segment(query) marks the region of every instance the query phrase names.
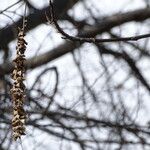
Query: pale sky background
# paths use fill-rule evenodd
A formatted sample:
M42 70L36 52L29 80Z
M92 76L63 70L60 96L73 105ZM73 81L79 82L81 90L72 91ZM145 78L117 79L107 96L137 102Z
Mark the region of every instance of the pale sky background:
M59 87L60 89L62 88L65 99L68 99L68 104L70 97L75 97L79 91L73 88L74 84L75 83L80 86L77 70L73 62L71 54L67 54L62 57L52 62L31 71L28 71L26 85L31 86L35 78L44 68L52 66L57 66L60 74L60 78L61 82L64 82L65 90L64 87ZM63 42L61 35L56 32L53 28L45 24L44 24L27 33L26 38L28 45L26 55L28 58L50 50L58 45ZM136 9L145 7L143 0L85 0L88 7L94 6L93 11L96 16L99 16L100 11L100 16L111 15L119 11L124 12ZM58 145L67 145L69 150L69 145L65 142L52 137L48 136L44 133L34 130L34 131L28 127L27 130L27 135L22 140L24 150L31 150L35 148L35 150L42 150L40 146L45 144L45 150L58 150ZM88 52L86 58L90 60L90 64L85 64L85 69L88 65L89 72L93 69L93 65L95 70L99 67L97 52L95 51L94 47L89 44L85 44L83 47L83 52L86 51ZM121 36L131 36L138 32L140 34L144 32L148 32L150 30L147 28L141 27L141 24L136 24L139 28L136 27L136 30L135 30L135 23L131 23L123 26L123 30L121 32ZM74 9L69 11L70 14L74 16L78 19L82 19L89 16L86 12L81 4L77 4ZM41 8L48 5L49 0L31 0L34 5L38 8ZM16 2L16 0L0 0L0 11L6 8L10 5ZM9 23L12 21L10 19L0 14L0 21L1 19L0 27L6 26L6 22ZM53 74L47 75L46 73L45 78L42 78L43 87L47 85L47 78L50 78L50 82L49 85L53 84L52 79L54 78ZM9 45L12 55L12 60L15 55L15 45L16 41L12 41ZM134 106L134 101L131 101L130 93L127 98L127 104ZM121 75L120 80L123 80L125 77L125 73L122 69L118 73L118 75ZM149 65L147 60L143 60L145 61L139 62L139 66L143 65L144 62L145 67L148 67ZM142 121L144 121L144 115L150 112L147 108L144 114L139 114L139 118L142 118ZM39 141L36 148L35 147L36 144L33 139L29 138L31 133L35 137L36 141ZM16 10L19 15L24 11L24 6ZM97 77L96 71L91 74L89 73L88 74L89 77ZM64 26L62 27L72 28L72 26L65 23L60 25ZM146 96L144 103L150 106L149 100ZM15 10L20 4L10 9L10 11ZM64 30L71 34L75 33L74 29L71 33L70 30ZM13 15L11 17L15 20L19 16ZM72 150L79 149L75 144ZM74 71L69 72L71 67L74 67ZM42 49L38 50L40 44L42 44ZM149 71L144 74L148 78ZM14 150L16 149L15 146L19 145L14 143ZM21 150L20 144L17 150ZM119 29L112 29L117 32ZM141 89L141 93L144 93L144 90ZM61 99L61 95L58 95L58 98ZM145 120L146 122L148 118L146 116ZM104 37L108 37L104 33ZM132 84L132 80L128 83ZM44 38L47 36L48 34L48 38ZM112 61L110 58L110 62ZM38 145L40 143L42 145ZM63 101L60 102L64 103Z

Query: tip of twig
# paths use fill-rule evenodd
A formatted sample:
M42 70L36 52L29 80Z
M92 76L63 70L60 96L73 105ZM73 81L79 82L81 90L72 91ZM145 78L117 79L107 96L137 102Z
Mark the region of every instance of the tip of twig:
M53 22L53 20L49 18L46 12L45 11L45 15L47 20L49 24L52 24Z

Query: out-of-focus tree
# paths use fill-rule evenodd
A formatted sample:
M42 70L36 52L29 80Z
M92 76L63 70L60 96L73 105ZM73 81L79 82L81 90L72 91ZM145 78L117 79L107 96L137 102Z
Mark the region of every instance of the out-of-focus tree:
M23 148L40 150L51 149L60 149L105 150L150 149L150 130L149 111L150 105L149 101L150 85L149 73L150 69L150 64L149 59L150 55L149 48L149 24L150 12L149 1L144 0L128 1L122 1L116 0L106 2L102 0L53 0L53 15L48 1L21 0L17 1L13 0L13 2L0 1L0 21L0 88L0 150L6 150L19 149L20 143L12 141L12 131L11 127L12 111L12 100L10 92L13 83L10 76L14 67L12 60L15 56L15 50L17 34L17 27L21 27L24 14L25 4L27 8L26 19L27 19L26 38L28 44L26 53L27 57L26 66L26 92L25 109L28 116L26 124L26 134L22 139Z

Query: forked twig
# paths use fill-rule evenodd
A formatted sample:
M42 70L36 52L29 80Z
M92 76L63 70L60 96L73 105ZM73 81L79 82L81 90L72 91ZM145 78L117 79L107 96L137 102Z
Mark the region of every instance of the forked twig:
M112 42L127 41L136 41L141 39L148 38L150 37L150 33L136 36L126 37L114 38L102 39L98 39L93 37L89 38L83 37L78 37L72 36L63 31L62 29L57 22L54 11L54 8L51 0L49 1L50 5L50 10L51 18L50 20L46 14L46 17L49 23L54 23L55 26L59 33L60 33L64 36L61 38L66 39L68 39L75 42L81 42L96 43Z

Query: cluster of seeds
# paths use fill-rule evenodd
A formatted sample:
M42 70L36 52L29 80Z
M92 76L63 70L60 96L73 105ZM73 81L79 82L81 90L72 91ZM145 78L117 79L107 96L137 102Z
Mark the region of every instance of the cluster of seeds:
M23 82L26 79L24 78L25 72L25 58L24 51L25 53L27 43L26 42L24 39L25 34L23 29L19 29L17 45L16 49L17 53L16 54L16 58L12 61L15 63L15 67L12 74L12 78L14 81L13 86L11 90L11 92L13 103L13 115L12 124L13 136L14 140L18 140L16 139L21 138L21 135L25 135L25 125L26 115L23 106L25 98L25 86Z

